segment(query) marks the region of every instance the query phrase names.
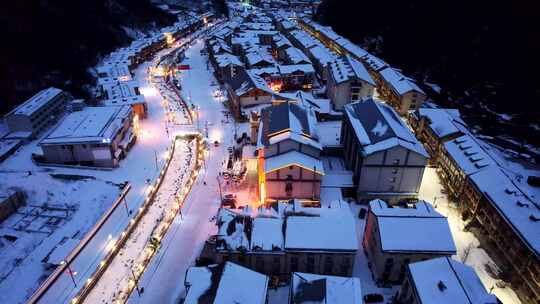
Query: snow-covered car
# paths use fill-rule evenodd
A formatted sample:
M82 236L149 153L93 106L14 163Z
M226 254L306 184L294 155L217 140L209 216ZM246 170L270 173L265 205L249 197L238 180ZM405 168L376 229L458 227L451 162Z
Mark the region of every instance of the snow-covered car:
M225 194L223 197L222 202L222 206L231 207L231 208L235 208L236 204L236 195L234 194Z

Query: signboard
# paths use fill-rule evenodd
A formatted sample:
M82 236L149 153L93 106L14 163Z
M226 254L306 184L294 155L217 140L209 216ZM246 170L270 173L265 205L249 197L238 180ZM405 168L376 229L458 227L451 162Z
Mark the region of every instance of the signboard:
M179 65L178 68L178 70L190 70L190 65Z

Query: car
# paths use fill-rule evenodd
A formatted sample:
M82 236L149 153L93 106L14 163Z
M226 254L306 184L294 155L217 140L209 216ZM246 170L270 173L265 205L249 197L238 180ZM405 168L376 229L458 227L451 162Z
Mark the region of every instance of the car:
M372 294L367 294L363 297L364 301L364 303L379 303L384 301L384 299L383 295L375 293L370 293Z
M219 141L215 140L217 141L214 141L214 146L217 147L219 146Z
M367 211L365 208L361 208L359 212L359 216L358 214L359 219L364 219L366 215Z
M235 208L236 204L236 195L234 194L225 194L223 197L222 202L222 206L225 206Z

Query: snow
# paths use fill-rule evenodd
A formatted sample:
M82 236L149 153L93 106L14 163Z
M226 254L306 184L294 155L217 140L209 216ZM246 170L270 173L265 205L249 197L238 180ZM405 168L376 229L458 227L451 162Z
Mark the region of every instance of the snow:
M184 302L186 304L195 304L199 303L199 299L212 285L212 273L211 268L217 268L217 265L213 265L206 267L190 267L187 271L186 275L185 282L189 289Z
M468 135L464 135L453 140L444 143L444 147L446 151L459 167L464 174L468 176L469 175L479 171L486 167L497 164L492 159L472 137Z
M258 217L253 220L253 230L251 236L251 250L257 250L256 246L261 249L258 250L271 251L276 248L283 249L283 235L281 231L283 226L283 219Z
M443 217L408 217L398 216L394 217L382 216L378 216L377 219L380 233L382 250L388 252L427 252L450 253L455 253L456 249L447 220Z
M61 90L53 87L46 89L39 92L33 96L23 103L18 106L10 112L9 111L8 116L12 114L16 114L21 115L30 116L47 104L55 97L62 92Z
M303 250L335 250L354 251L358 250L357 236L354 231L354 220L351 213L340 212L336 215L324 214L318 217L306 216L290 216L286 218L285 249L292 250L298 249Z
M232 303L245 304L262 304L266 303L266 298L268 281L268 277L244 267L238 265L230 262L226 262L222 276L220 280L216 295L214 302L216 304L228 304Z
M340 141L341 137L341 133L342 121L324 121L317 123L315 128L317 131L319 140L324 147L336 147L341 145Z
M294 303L312 303L315 299L318 303L333 304L356 304L362 302L362 290L359 278L342 277L327 275L323 275L295 272L292 274L291 289L291 295L293 299L295 299ZM310 292L316 292L320 298L314 299L312 298L313 294ZM304 288L309 288L309 291L304 291Z
M203 41L197 41L194 45L186 51L187 60L183 63L191 65L191 70L184 72L181 77L182 89L185 96L191 95L190 102L200 106L200 120L211 122L208 134L215 132L223 144L218 147L212 147L206 160L206 169L201 173L185 200L182 210L182 217L177 217L173 222L168 232L162 240L160 249L152 260L139 282L139 286L144 287L146 291L139 297L136 293L132 293L128 303L175 303L185 292L185 287L179 282L183 281L186 271L190 267L201 250L208 236L216 234L216 225L209 220L216 214L220 204L217 177L220 166L227 155L227 146L232 144L234 131L232 124L226 122L223 104L216 101L212 94L217 87L211 85L215 80L211 72L207 68L206 58L201 55L200 51L204 46Z
M423 303L433 303L450 304L459 303L482 304L496 304L497 300L493 295L489 295L476 274L472 268L461 263L446 257L443 257L410 264L409 267L411 274L412 281L419 296L419 300ZM443 286L443 290L439 289Z
M61 262L64 261L71 251L77 246L80 241L81 240L70 238L65 240L65 242L58 244L48 256L47 261L47 263L54 265L60 265Z
M109 143L124 125L123 121L131 114L131 108L127 106L114 107L87 107L80 111L74 112L66 116L64 120L45 137L40 144L55 144L79 142L88 142Z
M426 168L424 174L421 186L419 192L419 199L433 201L438 211L447 217L455 244L457 249L457 253L453 258L460 261L465 264L473 267L484 285L489 288L494 288L493 292L504 304L517 304L521 303L513 290L508 287L503 287L498 284L501 281L492 277L486 269L487 265L495 265L494 261L491 259L485 250L479 247L480 243L473 233L464 231L465 224L462 219L456 203L449 200L447 196L443 194L444 189L438 176L435 168Z
M299 166L307 170L314 171L318 174L324 175L324 170L322 161L318 159L312 157L300 152L294 150L286 153L280 154L269 158L265 158L265 174L288 166L295 165Z
M402 95L409 92L414 91L418 92L422 94L425 94L418 86L414 81L414 80L403 75L400 71L395 69L391 67L387 67L379 72L384 81L390 85L393 89L395 91L400 95Z
M461 118L458 110L454 109L442 109L438 108L434 109L426 108L420 108L419 111L420 116L428 118L430 127L436 135L440 138L453 134L455 134L459 132L466 133L466 129L467 125L465 123Z

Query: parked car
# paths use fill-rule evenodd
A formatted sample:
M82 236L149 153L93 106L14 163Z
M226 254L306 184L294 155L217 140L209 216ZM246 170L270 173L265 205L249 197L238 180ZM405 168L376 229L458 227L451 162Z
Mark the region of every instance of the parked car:
M379 303L384 301L384 299L383 295L375 293L371 293L373 294L368 294L364 296L364 303Z
M361 208L359 212L359 216L358 214L359 219L365 219L367 211L365 208Z
M234 208L236 207L236 195L234 194L225 194L223 197L222 202L222 206L224 206Z

